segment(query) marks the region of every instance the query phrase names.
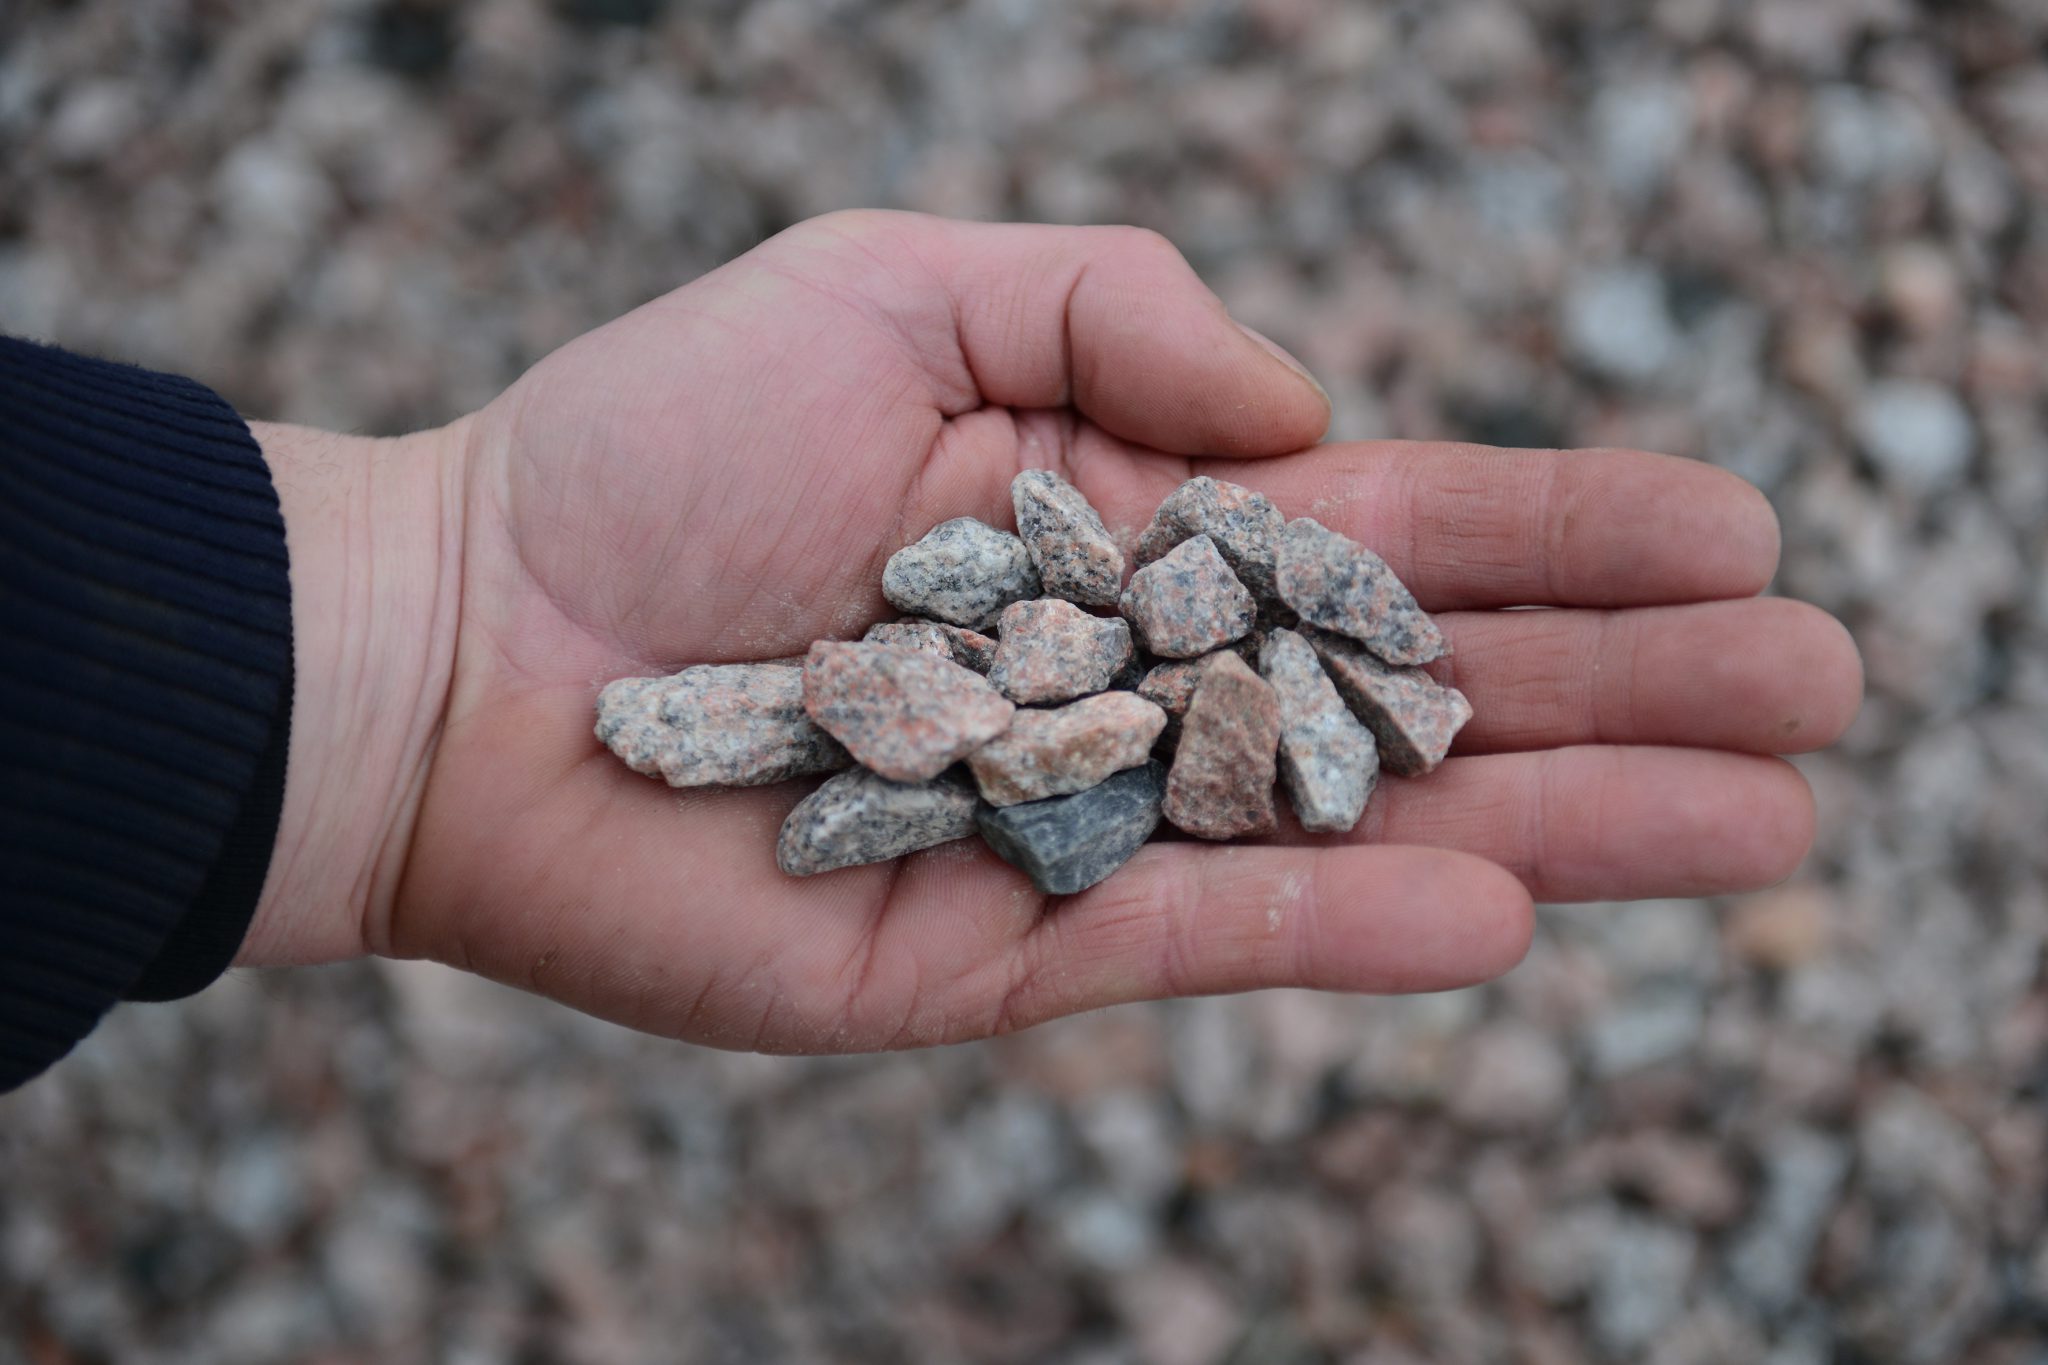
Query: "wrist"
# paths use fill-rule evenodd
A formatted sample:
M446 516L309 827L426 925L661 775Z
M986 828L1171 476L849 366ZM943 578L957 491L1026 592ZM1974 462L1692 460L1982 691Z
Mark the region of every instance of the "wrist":
M279 493L290 558L295 678L283 804L274 852L253 921L235 962L242 966L316 963L364 955L379 939L399 887L431 764L442 732L454 663L462 580L463 490L470 418L444 428L386 440L355 437L278 424L251 423Z

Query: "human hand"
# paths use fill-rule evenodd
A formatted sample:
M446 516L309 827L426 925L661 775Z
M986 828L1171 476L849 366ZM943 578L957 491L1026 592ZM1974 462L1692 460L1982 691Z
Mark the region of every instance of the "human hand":
M1769 884L1792 871L1813 837L1811 794L1781 754L1830 743L1855 712L1861 671L1846 631L1815 608L1758 594L1777 563L1777 523L1753 487L1701 463L1631 452L1528 452L1380 441L1307 450L1328 424L1327 400L1296 368L1238 329L1169 245L1137 230L974 225L862 212L816 219L561 349L472 419L376 452L384 492L317 490L351 463L306 434L267 429L291 530L297 612L342 547L380 586L334 591L336 626L302 649L297 727L280 852L243 961L304 960L364 951L450 962L640 1029L725 1046L781 1051L860 1050L971 1038L1118 1001L1288 985L1359 991L1430 990L1484 980L1520 960L1531 932L1531 901L1712 894ZM1353 835L1281 834L1259 846L1155 842L1104 884L1054 905L974 840L802 881L776 871L774 837L797 787L674 792L624 769L590 737L593 698L609 678L789 655L892 615L877 587L888 554L953 515L1006 524L1010 478L1029 465L1061 469L1118 531L1135 530L1170 489L1197 471L1249 485L1379 551L1439 618L1457 652L1432 670L1470 695L1476 715L1438 774L1384 781ZM381 558L365 541L381 515L396 549Z

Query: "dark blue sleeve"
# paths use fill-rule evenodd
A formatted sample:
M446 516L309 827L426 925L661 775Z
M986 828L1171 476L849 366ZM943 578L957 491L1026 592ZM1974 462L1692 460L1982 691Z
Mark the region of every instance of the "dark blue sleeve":
M246 424L215 393L192 381L0 337L0 1091L23 1083L63 1056L119 1001L170 999L197 991L225 970L246 931L267 871L281 806L292 689L290 589L284 527L269 470Z

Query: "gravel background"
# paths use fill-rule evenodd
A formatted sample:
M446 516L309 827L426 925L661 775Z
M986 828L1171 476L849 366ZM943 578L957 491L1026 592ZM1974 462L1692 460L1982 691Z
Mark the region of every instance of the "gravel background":
M1787 524L1783 587L1843 615L1867 650L1872 697L1847 744L1805 764L1824 801L1821 846L1800 878L1761 898L1548 911L1528 964L1492 988L1404 1001L1272 995L1120 1010L986 1045L875 1059L772 1061L658 1044L427 966L367 966L230 979L188 1005L125 1010L49 1078L0 1103L0 1362L1223 1362L2048 1362L2048 888L2048 592L2039 569L2048 518L2048 8L2036 0L1737 0L1049 5L491 0L461 5L16 0L0 9L0 325L202 376L249 412L379 432L442 420L484 400L552 346L816 211L866 203L987 217L1144 222L1173 236L1241 316L1301 354L1338 399L1338 433L1657 447L1726 464L1767 488Z

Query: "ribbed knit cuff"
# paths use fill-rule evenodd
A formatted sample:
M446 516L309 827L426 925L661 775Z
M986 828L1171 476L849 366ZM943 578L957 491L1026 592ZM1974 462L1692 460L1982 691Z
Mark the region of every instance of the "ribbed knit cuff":
M247 930L277 831L291 695L290 591L283 522L267 466L246 425L222 399L195 382L0 337L0 1090L22 1083L63 1055L121 998L167 998L201 988L224 968Z

